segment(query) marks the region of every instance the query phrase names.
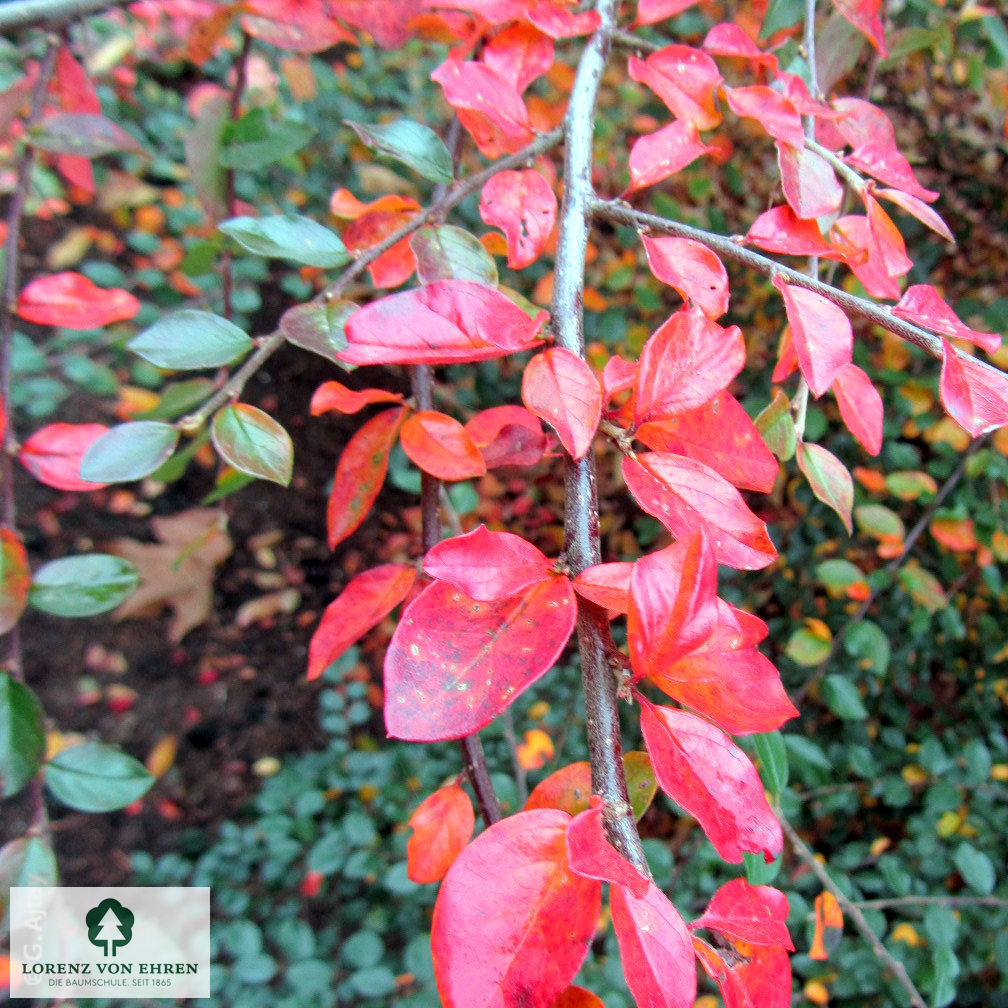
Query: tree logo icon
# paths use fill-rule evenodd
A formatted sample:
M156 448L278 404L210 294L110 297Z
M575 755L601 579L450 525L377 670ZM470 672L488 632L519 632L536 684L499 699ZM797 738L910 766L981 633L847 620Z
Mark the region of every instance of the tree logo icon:
M88 928L88 939L93 945L104 948L104 955L114 957L118 947L124 946L131 940L135 914L114 898L106 898L86 914L85 921Z

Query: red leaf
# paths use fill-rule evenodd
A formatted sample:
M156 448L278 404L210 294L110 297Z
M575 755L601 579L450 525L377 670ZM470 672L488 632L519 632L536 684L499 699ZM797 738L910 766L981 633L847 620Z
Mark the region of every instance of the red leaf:
M419 0L339 0L338 4L333 4L328 0L323 0L324 10L336 10L340 19L351 26L364 30L384 49L395 49L400 47L411 37L410 22L422 11L424 4ZM295 6L302 1L295 0Z
M332 20L311 22L304 19L293 21L282 21L254 14L246 14L241 17L241 26L245 32L269 45L288 51L307 54L321 52L342 43L355 45L359 42L356 37L336 22Z
M555 39L575 37L592 33L598 28L601 22L600 14L593 10L574 12L562 2L554 0L539 0L531 3L527 15L530 21L538 28Z
M551 38L531 25L518 22L507 26L484 46L481 57L482 61L516 89L520 95L534 80L549 71L554 61L554 44Z
M315 680L354 643L383 619L408 595L416 579L415 567L399 564L387 564L363 572L352 579L336 599L327 606L309 644L307 680Z
M633 25L648 25L675 16L696 4L700 0L638 0L637 9L637 15Z
M841 15L865 36L878 52L882 59L888 58L888 51L885 43L884 32L880 14L882 0L833 0L834 7Z
M66 46L62 46L58 52L54 75L54 83L59 95L60 108L66 113L79 113L100 114L101 106L93 84ZM56 158L57 169L68 181L91 194L95 192L93 172L89 158L81 156L62 154Z
M713 59L702 51L686 45L669 45L644 60L631 56L628 62L629 76L650 89L663 101L677 119L692 124L699 130L713 129L720 124L722 117L717 105L717 90L723 79Z
M1008 376L997 370L957 351L951 344L943 339L943 361L940 383L941 399L948 413L974 438L1008 424Z
M340 457L327 505L327 526L329 547L334 548L358 528L368 513L384 481L388 463L388 456L406 412L405 408L395 408L381 412L367 421L351 438Z
M650 268L655 277L677 290L683 297L695 303L711 319L717 319L729 309L729 288L727 272L719 258L708 248L690 239L671 237L651 237L645 234L642 238Z
M17 624L26 606L31 579L25 548L18 536L11 530L5 527L0 530L0 634L5 634Z
M355 414L368 405L376 403L401 402L403 398L402 394L389 392L385 390L372 388L360 390L352 390L334 380L325 382L317 388L311 399L310 410L312 416L318 416L333 411L345 414Z
M512 533L490 531L482 524L474 531L442 541L429 550L424 560L424 569L431 577L448 582L476 601L501 601L551 576L552 563L539 549L521 537Z
M343 232L343 240L348 251L354 252L372 248L396 232L414 217L419 208L415 200L390 196L390 200L400 200L404 205L393 208L375 206L356 216ZM398 287L407 281L416 268L416 259L408 238L404 238L385 251L367 267L374 287L385 289Z
M778 671L770 661L754 647L766 633L765 624L718 599L719 622L708 640L674 664L650 677L653 682L673 699L712 720L727 733L737 735L773 731L798 714L784 691Z
M83 275L73 272L63 272L35 279L22 290L17 303L17 314L23 319L41 325L50 325L77 330L99 328L114 322L132 319L140 309L140 302L128 291L119 288L105 289L99 288Z
M941 297L933 286L922 284L908 287L899 302L891 310L892 314L918 324L931 331L951 337L968 341L981 347L989 354L996 353L1002 342L1002 336L972 329L966 326Z
M487 65L471 61L463 62L449 58L431 74L431 79L442 85L447 103L454 108L461 123L469 131L481 153L490 158L496 158L519 151L535 138L530 127L527 110L517 89L507 80Z
M483 457L461 423L448 415L435 411L421 411L410 416L403 425L400 436L401 445L405 453L420 469L444 481L458 481L485 475L487 470Z
M734 397L724 390L704 405L673 417L643 424L636 432L636 437L654 451L684 455L706 465L738 487L768 493L773 489L779 465L746 412Z
M770 209L759 216L750 228L745 238L746 242L766 251L795 256L815 256L843 261L843 255L827 243L814 220L805 220L797 216L789 205L784 204Z
M852 361L853 333L847 316L840 308L820 295L806 289L788 284L777 275L772 282L782 296L794 341L794 347L802 372L814 396L818 398L829 388L839 370Z
M572 458L579 459L588 451L600 421L602 404L602 391L597 378L585 362L565 348L553 347L533 357L526 366L522 383L522 398L527 408L555 429L564 447Z
M523 691L549 670L561 653L574 627L577 607L573 590L567 578L555 577L534 584L516 596L490 603L473 601L447 582L437 581L427 587L404 611L385 657L385 720L389 736L410 741L437 741L462 737L485 726Z
M915 217L929 228L950 242L955 243L955 237L939 214L924 202L915 196L897 189L887 189L876 190L877 195L897 204L901 209Z
M680 171L699 157L716 150L701 141L695 125L684 120L676 120L655 132L639 137L634 143L629 156L629 166L631 181L628 193L653 185Z
M605 1008L604 1004L598 996L582 987L572 986L567 988L554 1003L552 1008Z
M27 470L40 482L60 490L83 491L100 489L108 484L90 482L80 478L79 473L82 458L90 446L99 438L108 432L109 428L101 424L77 424L55 423L40 429L30 436L22 445L18 457Z
M535 464L543 457L547 442L538 418L523 407L506 405L482 411L468 421L465 426L467 432L479 449L488 468L495 468L503 466L530 466Z
M499 291L474 281L445 280L382 298L352 314L344 327L349 347L338 355L344 362L358 364L403 364L418 363L441 364L479 361L534 347L542 324L548 316L544 310L532 318Z
M926 189L919 184L908 161L896 148L893 141L887 144L869 142L857 147L843 159L847 164L861 172L869 174L887 185L904 191L926 202L932 202L938 197L938 193Z
M746 349L741 330L736 326L723 328L708 318L700 307L684 307L664 323L646 342L640 357L635 405L635 424L672 416L700 407L713 398L731 382L744 366Z
M568 825L566 841L569 865L572 871L583 877L625 887L638 897L642 897L648 891L650 880L613 848L606 836L603 824L601 797L591 796L591 808L575 816Z
M624 360L620 355L614 354L605 364L601 379L604 403L608 404L617 394L632 388L636 384L638 369L637 363Z
M883 432L883 404L881 396L866 373L853 363L848 363L838 370L832 386L844 422L848 429L870 455L878 455L881 449Z
M752 886L742 877L722 885L710 901L702 916L689 925L690 930L706 928L753 945L778 946L791 950L795 949L786 924L789 909L787 897L775 888L767 886Z
M777 57L758 48L751 38L736 23L724 22L711 27L702 45L707 51L718 55L743 59L765 67L772 72L776 72L778 64Z
M533 789L525 805L526 810L545 808L559 809L573 816L590 809L591 785L590 764L586 761L580 761L562 768L547 776Z
M691 938L681 917L665 894L652 883L644 896L639 899L619 885L611 886L610 897L613 926L617 938L624 977L635 1000L640 1008L692 1008L696 997L697 980Z
M776 144L782 187L787 201L799 218L807 219L816 218L834 213L840 208L844 192L831 165L820 155L803 147L796 147L778 140Z
M491 177L483 187L479 209L483 222L501 229L506 237L508 252L507 265L513 269L521 269L535 261L543 251L556 222L557 200L547 180L535 169L520 171L502 171Z
M407 852L407 873L410 880L419 884L428 884L440 881L472 837L475 825L473 806L466 792L456 783L439 789L423 801L413 814L408 823L415 831L408 841Z
M540 809L517 813L490 826L459 855L444 879L435 905L431 939L436 985L445 1008L485 1008L521 1005L525 1008L549 1008L568 986L585 958L600 912L600 883L573 874L568 868L565 839L569 816L557 810Z
M760 569L769 565L776 557L776 551L767 533L765 524L752 513L737 490L721 476L703 464L684 457L665 453L651 452L623 459L623 475L628 487L640 507L657 519L677 538L683 538L700 529L707 531L718 562L739 569Z
M717 566L709 544L701 531L663 550L640 558L634 563L631 576L628 633L630 659L636 678L658 673L703 643L710 635L716 624Z
M863 188L862 197L867 211L870 233L878 251L877 255L887 273L891 276L903 276L912 268L913 264L906 254L905 242L892 220L874 197L870 185Z
M756 120L771 137L796 147L802 147L805 139L801 116L789 98L765 85L725 88L729 106L735 115Z
M727 1008L789 1008L792 1001L792 988L790 958L783 947L765 947L744 945L737 949L733 944L724 954L731 958L731 966L717 951L694 936L694 947L698 958L705 971L718 985Z
M634 564L629 562L613 562L591 566L582 571L573 581L574 590L583 597L612 612L627 614L630 608L630 591L631 577Z
M757 771L745 753L721 730L693 714L667 707L653 705L640 696L642 731L659 785L664 792L696 819L722 858L731 863L741 863L743 852L762 852L768 862L781 852L783 843L780 825L770 809Z
M846 215L835 220L830 230L830 240L842 253L852 271L870 295L877 298L898 299L900 295L899 286L886 270L879 257L877 244L873 239L867 218L862 215Z

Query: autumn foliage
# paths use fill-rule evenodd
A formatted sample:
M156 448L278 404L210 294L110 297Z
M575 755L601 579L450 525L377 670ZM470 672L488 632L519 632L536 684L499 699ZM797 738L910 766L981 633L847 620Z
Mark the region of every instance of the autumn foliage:
M557 338L556 319L498 281L493 248L517 271L554 256L554 282L584 265L563 261L556 229L583 228L543 139L556 124L524 92L542 74L571 85L582 52L608 50L614 31L662 25L698 0L647 0L579 6L560 0L354 2L252 0L188 22L184 4L162 4L186 24L190 47L212 54L230 29L291 54L359 44L362 32L387 48L418 38L451 44L432 76L461 127L460 140L494 163L471 193L490 232L481 240L444 220L467 181L456 176L457 151L418 123L351 124L362 143L438 186L431 214L409 196L391 193L367 204L338 187L330 203L340 234L304 218L239 215L203 194L210 217L240 249L336 274L315 299L289 309L273 335L255 342L228 318L197 308L170 313L131 339L130 349L159 368L182 371L220 368L286 340L347 368L405 366L430 379L431 369L511 357L521 369L520 400L470 412L379 388L324 380L311 400L311 414L365 415L338 458L324 517L333 550L357 532L377 499L397 444L423 475L424 500L437 508L438 485L544 464L593 477L596 458L618 470L635 508L660 522L672 543L635 558L577 564L570 547L551 557L523 535L482 525L425 546L415 564L389 563L357 573L325 610L310 642L307 677L315 680L355 642L400 610L384 659L384 720L389 737L421 744L471 738L552 670L575 636L603 641L614 703L647 754L627 754L701 830L725 863L779 857L784 834L755 764L734 738L774 733L798 713L761 646L769 631L761 618L719 597L718 568L762 572L779 556L752 495L769 494L792 456L814 493L851 529L853 477L834 453L804 437L807 398L835 397L843 423L870 456L882 448L884 404L869 375L854 362L855 320L874 306L820 282L816 264L807 280L786 271L782 260L830 260L856 278L871 298L894 302L884 314L941 362L940 397L948 414L974 438L1008 423L1008 378L963 348L997 351L1001 337L966 327L933 286L901 284L913 265L887 207L898 207L944 238L951 236L900 150L886 115L865 99L821 94L814 77L784 70L771 46L750 35L751 18L715 25L698 47L670 41L615 48L609 58L666 107L666 119L620 152L628 180L595 179L613 200L597 198L587 218L624 220L661 183L701 158L713 173L732 153L721 124L731 116L762 132L777 157L782 201L758 216L732 246L770 280L787 321L772 377L778 397L753 419L735 396L747 356L746 333L730 320L732 293L722 244L636 219L645 262L682 303L645 341L636 359L586 360L584 348ZM628 988L640 1008L691 1008L697 996L697 966L717 984L727 1005L778 1008L791 1004L787 897L739 876L719 888L700 917L688 922L613 824L632 831L644 809L601 793L602 764L563 767L535 788L525 808L499 820L479 801L485 828L475 836L475 811L460 775L426 798L410 819L409 878L440 887L431 927L436 981L447 1008L585 1006L594 996L571 985L600 926L614 928ZM80 491L147 477L206 425L226 472L289 484L295 463L288 433L262 409L240 402L241 382L180 420L131 420L119 426L52 423L24 438L17 456L34 478L59 490ZM101 115L79 63L64 45L31 142L75 187L93 188L88 158L131 149L129 136ZM14 311L25 322L85 329L129 320L141 306L127 290L99 288L81 274L65 272L35 278L18 292ZM26 602L29 577L21 543L5 528L5 630ZM879 0L832 0L832 6L884 53ZM347 272L368 270L375 291L364 304L343 300ZM569 162L584 124L567 116L567 174L592 170ZM610 764L627 781L619 740L607 739ZM820 930L838 927L835 908L816 905ZM587 506L568 493L567 509Z

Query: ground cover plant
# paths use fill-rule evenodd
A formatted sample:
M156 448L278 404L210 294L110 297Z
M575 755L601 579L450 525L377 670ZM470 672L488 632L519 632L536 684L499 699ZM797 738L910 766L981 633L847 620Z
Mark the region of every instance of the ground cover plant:
M262 0L242 5L147 3L99 23L85 63L110 76L120 118L106 113L77 52L88 41L64 29L28 35L5 94L12 139L0 385L6 402L43 417L66 385L39 374L27 395L11 378L35 347L14 325L57 326L49 352L98 348L63 361L66 380L118 394L122 424L49 422L19 443L6 424L4 599L11 651L4 687L4 796L30 791L32 822L4 851L6 876L54 875L45 793L70 808L104 812L140 801L158 770L93 739L46 749L43 714L21 671L17 623L27 603L55 615L88 616L171 600L151 573L135 595L140 568L162 550L161 579L199 561L204 592L188 610L174 596L177 641L196 623L231 543L214 511L158 527L162 546L67 558L31 571L16 531L13 459L52 488L79 493L144 479L164 485L219 457L210 505L258 478L299 489L292 437L268 410L243 400L253 378L288 344L319 356L312 416L369 414L342 445L324 510L329 548L344 548L365 522L386 478L419 496L419 550L346 577L312 633L307 679L332 678L352 645L402 607L384 659L384 727L394 740L460 744L463 777L440 756L427 798L411 811L406 871L383 878L393 895L441 882L429 924L422 899L402 921L410 934L430 926L431 966L410 940L405 976L448 1004L597 1004L574 978L611 921L604 989L610 1004L614 962L637 1004L693 1005L701 967L729 1005L791 1003L791 924L814 917L805 997L887 995L903 1003L950 1002L959 976L957 905L1002 911L991 855L969 842L969 796L994 823L1005 742L996 730L954 762L936 732L911 742L918 725L893 715L881 741L895 752L921 752L920 778L885 757L879 795L898 809L934 774L910 862L883 860L888 845L869 841L840 868L872 867L861 890L888 886L925 912L926 957L904 931L911 971L878 936L886 921L823 868L791 823L802 814L788 780L789 756L829 815L852 813L860 792L826 783L838 759L868 782L881 761L863 739L838 751L779 733L808 693L845 725L867 720L864 697L914 688L927 648L903 649L864 617L893 580L936 626L933 647L968 638L967 621L946 604L960 589L957 554L973 554L993 598L1000 595L1002 461L994 432L1008 421L1008 380L970 348L998 358L1001 337L966 324L915 268L897 224L954 237L900 149L887 116L866 98L842 95L848 54L864 46L872 78L887 49L877 4L742 5L729 12L691 2L288 4ZM49 268L22 285L17 270L26 204L41 216L58 211L60 185L83 204L98 172L129 208L143 185L174 178L183 159L197 200L148 214L130 236L135 273ZM283 771L258 801L266 855L251 862L269 886L311 841L300 897L313 900L333 872L373 885L377 832L358 811L336 821L324 812L328 764L319 757L314 788ZM549 706L571 667L556 664L576 639L588 757L501 801L478 734L531 692ZM333 930L318 945L288 900L275 942L287 958L288 997L387 998L401 983L369 936L340 951L350 974L332 984ZM825 610L789 628L795 606L761 498L791 483L788 561L824 547L814 573L831 600L857 603L838 645L858 674L838 672ZM158 122L130 107L136 70L117 65L126 24L143 59L209 68L208 81ZM770 203L732 236L681 202L718 176L733 191L774 164ZM711 843L675 869L642 844L638 825L659 787ZM256 924L222 931L221 999L232 1004L278 972ZM777 344L730 322L729 308L756 276L779 322ZM857 563L833 555L812 496L879 545ZM972 896L923 897L911 872L945 880L951 869L929 833L936 812L939 837L962 836L950 859ZM405 57L384 91L352 90L369 52L361 33ZM850 972L825 968L844 910L867 945ZM600 475L628 496L633 534L616 537L597 501ZM605 296L584 279L599 259L614 306L629 287L643 322L621 332ZM769 626L784 635L774 649L807 672L791 699L763 648ZM894 508L861 498L845 455L865 493L930 502L909 533ZM938 545L947 588L910 552L927 529ZM786 838L802 869L791 881L814 899L776 888ZM597 115L599 94L633 95L631 121ZM991 485L949 514L939 510L968 474ZM243 882L207 852L189 876ZM355 151L359 197L328 170ZM551 738L540 730L514 752L522 772ZM901 439L924 429L935 448L927 467ZM278 309L265 336L247 324L268 297ZM315 185L328 187L328 213L300 213ZM913 26L916 51L942 45L942 32ZM188 876L179 863L141 867L150 879ZM971 973L1004 960L1004 948L981 949ZM755 582L719 577L719 568L769 573ZM997 59L996 19L976 17ZM124 366L157 392L119 383ZM884 458L885 474L866 467L863 453ZM323 71L314 52L343 54ZM990 600L967 619L984 628ZM407 86L430 75L419 103ZM227 913L246 913L239 886Z

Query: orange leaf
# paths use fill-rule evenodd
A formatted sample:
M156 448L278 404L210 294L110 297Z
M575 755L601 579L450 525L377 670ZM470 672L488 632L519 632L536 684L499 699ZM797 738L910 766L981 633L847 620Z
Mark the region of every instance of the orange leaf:
M426 884L440 881L472 836L475 825L474 811L469 797L457 783L439 789L422 802L410 818L409 824L415 831L408 841L407 854L407 876L415 883Z
M838 902L831 892L823 892L814 900L815 928L813 942L808 956L815 960L826 960L836 948L842 936L843 926L843 914Z

